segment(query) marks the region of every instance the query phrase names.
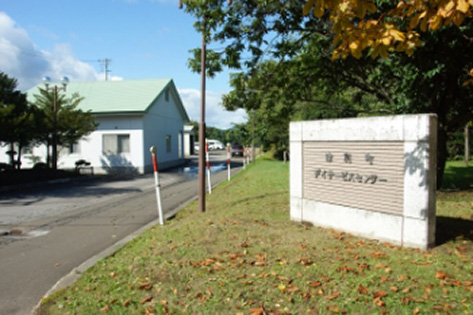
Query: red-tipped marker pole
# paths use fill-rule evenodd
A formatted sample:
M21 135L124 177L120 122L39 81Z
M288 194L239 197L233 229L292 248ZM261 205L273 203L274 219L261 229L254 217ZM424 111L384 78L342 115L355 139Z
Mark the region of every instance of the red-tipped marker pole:
M210 195L212 191L211 184L211 168L209 156L209 146L207 140L206 141L205 146L206 150L206 154L207 168L208 186L208 189Z
M231 156L231 152L230 143L227 143L227 163L228 177L228 181L230 181L231 177L231 169L230 164Z
M159 221L161 225L164 225L164 219L162 205L160 191L160 186L158 170L157 163L157 155L156 157L157 150L156 146L153 146L149 148L152 155L152 162L154 170L154 174L156 189L157 206L158 210Z

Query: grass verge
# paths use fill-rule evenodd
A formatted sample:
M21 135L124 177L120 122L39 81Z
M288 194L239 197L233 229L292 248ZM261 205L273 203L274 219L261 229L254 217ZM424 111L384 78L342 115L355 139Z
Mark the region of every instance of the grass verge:
M100 262L83 275L73 286L56 294L46 301L48 314L141 314L312 314L321 313L378 314L382 313L419 314L451 313L471 314L473 310L473 236L472 232L473 192L438 194L438 214L445 218L436 235L443 235L441 245L427 251L408 249L357 237L345 233L297 224L289 220L288 164L262 159L233 178L231 182L223 183L207 197L207 213L198 213L197 203L191 204L163 227L157 225L112 256ZM463 222L463 233L450 233L455 222Z
M443 181L442 189L451 190L473 190L473 162L469 162L469 166L466 166L464 162L460 161L450 161L446 163Z

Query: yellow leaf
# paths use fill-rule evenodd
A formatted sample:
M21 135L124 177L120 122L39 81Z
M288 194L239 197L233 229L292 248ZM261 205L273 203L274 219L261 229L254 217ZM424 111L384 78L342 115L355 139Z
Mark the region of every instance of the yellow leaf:
M388 51L386 47L385 46L381 46L380 51L380 56L384 59L386 59L388 56Z
M456 12L454 16L453 21L456 26L460 26L463 22L464 18L464 15L458 12Z
M377 8L376 9L376 5L374 4L375 3L369 2L364 6L366 6L366 10L370 13L375 13Z
M395 39L393 40L400 41L404 41L405 39L405 34L400 31L396 29L392 29L389 31L389 35L390 35Z
M469 6L473 6L473 0L469 0L468 3L471 5Z
M351 51L356 50L360 47L358 46L360 46L358 41L351 41L349 45L349 47Z
M445 5L445 9L447 12L452 10L455 6L455 1L450 1Z
M356 59L360 59L362 57L362 53L361 50L357 49L358 50L351 50L351 52L352 56L356 58Z
M305 4L303 8L303 15L308 15L315 2L315 0L308 0Z
M463 83L464 88L465 87L471 85L473 86L473 79L469 79L467 80Z
M423 19L421 23L420 28L422 32L426 32L427 30L427 25L428 21L427 19Z
M435 15L430 21L430 28L431 30L435 30L439 28L441 26L442 20L441 16L437 15Z
M410 20L410 25L409 25L411 29L415 28L419 24L420 14L417 15Z
M314 9L314 16L317 18L321 18L323 15L325 10L324 9L323 4L321 0L319 0L317 3L315 8Z
M346 13L348 11L350 7L349 8L349 3L345 1L339 5L339 10L344 13Z
M382 38L381 37L381 41L383 45L388 46L391 44L391 38L390 36L386 36Z
M458 0L456 8L459 11L466 14L468 11L470 6L467 1L463 0Z

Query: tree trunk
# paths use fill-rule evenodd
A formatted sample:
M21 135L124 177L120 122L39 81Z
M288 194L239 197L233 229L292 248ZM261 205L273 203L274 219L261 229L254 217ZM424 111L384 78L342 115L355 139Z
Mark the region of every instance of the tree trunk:
M20 170L21 168L21 157L22 145L20 141L18 144L18 151L16 165L16 169Z
M14 168L15 164L14 161L15 163L14 156L15 152L14 147L14 142L11 142L10 145L10 149L8 153L10 158L10 163L13 168Z
M437 149L437 190L439 190L440 189L442 184L445 167L445 166L447 159L447 133L445 129L439 126L438 130Z
M470 148L469 133L469 124L466 124L464 132L465 136L465 155L464 153L465 159L465 163L467 167L469 163L470 152Z
M48 168L51 168L51 164L50 151L50 145L51 147L50 143L49 138L46 144L46 163Z

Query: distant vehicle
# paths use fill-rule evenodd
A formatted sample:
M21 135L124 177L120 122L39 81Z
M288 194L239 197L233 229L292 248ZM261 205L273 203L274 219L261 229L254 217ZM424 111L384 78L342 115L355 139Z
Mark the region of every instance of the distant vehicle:
M221 141L215 140L208 140L209 149L210 151L215 150L223 150L225 148Z
M231 146L231 155L232 157L236 156L240 156L243 157L243 154L244 150L243 146L236 144Z

